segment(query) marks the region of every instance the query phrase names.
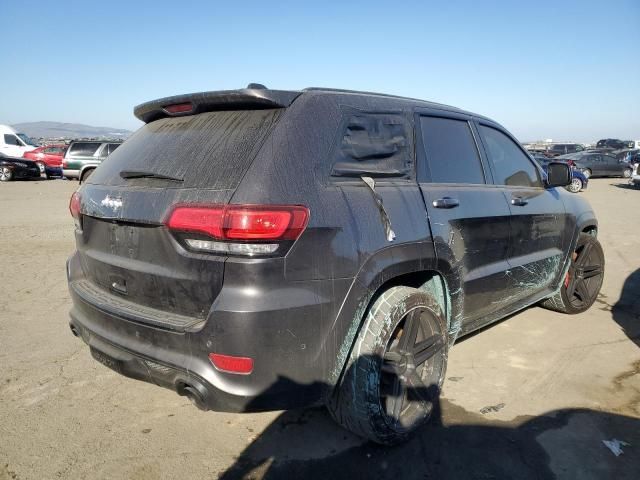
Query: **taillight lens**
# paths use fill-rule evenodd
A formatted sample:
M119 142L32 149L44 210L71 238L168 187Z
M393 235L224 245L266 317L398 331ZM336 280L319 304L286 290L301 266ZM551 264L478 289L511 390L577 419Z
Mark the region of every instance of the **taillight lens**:
M70 199L69 206L69 210L73 218L77 228L81 228L81 197L79 192L74 192Z
M215 368L221 371L229 373L248 375L253 371L254 363L252 358L226 355L213 353L209 354L209 358Z
M310 213L306 207L297 205L261 205L189 206L177 206L172 212L166 224L173 231L203 234L218 241L214 242L200 239L184 239L188 246L197 250L205 250L244 255L266 255L277 251L279 241L294 241L300 236L306 227Z

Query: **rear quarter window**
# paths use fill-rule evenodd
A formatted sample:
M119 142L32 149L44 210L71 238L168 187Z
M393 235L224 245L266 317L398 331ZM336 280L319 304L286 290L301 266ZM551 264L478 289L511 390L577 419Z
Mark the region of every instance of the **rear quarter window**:
M402 114L386 113L345 112L339 132L331 175L335 177L356 177L361 176L384 177L411 177L413 170L413 137L411 125L408 119Z
M96 151L97 151L101 144L99 143L79 142L75 143L69 147L68 154L71 156L93 156Z

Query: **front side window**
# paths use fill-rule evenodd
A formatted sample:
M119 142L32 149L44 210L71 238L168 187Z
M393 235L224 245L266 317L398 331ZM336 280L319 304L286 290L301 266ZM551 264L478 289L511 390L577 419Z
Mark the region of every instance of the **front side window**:
M420 118L420 123L426 158L426 165L430 181L434 183L448 183L485 184L485 178L479 154L469 123L463 120L426 116Z
M534 165L511 138L497 129L482 125L481 124L480 129L488 155L493 165L496 184L511 186L528 187L542 187L542 183L538 171Z

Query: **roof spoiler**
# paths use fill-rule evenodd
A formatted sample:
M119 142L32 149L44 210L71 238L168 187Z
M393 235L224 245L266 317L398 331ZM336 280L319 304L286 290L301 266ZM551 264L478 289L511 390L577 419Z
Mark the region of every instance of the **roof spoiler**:
M182 116L196 114L210 111L229 110L287 108L302 92L296 91L270 90L258 84L249 84L248 88L244 89L216 91L187 94L162 98L141 104L134 108L134 115L143 122L148 123L164 117Z

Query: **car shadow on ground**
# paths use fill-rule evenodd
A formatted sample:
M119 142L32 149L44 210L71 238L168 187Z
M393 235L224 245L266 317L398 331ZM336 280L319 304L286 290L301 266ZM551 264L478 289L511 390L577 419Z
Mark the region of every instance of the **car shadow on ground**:
M240 479L265 480L280 479L381 479L406 480L435 478L450 479L548 479L557 478L622 479L637 480L640 476L640 461L633 449L640 445L640 419L611 413L584 409L564 409L533 417L520 417L510 421L491 420L491 412L480 413L466 411L447 398L440 401L435 400L433 414L429 423L420 429L404 444L388 447L365 441L343 429L334 422L325 408L320 407L302 410L284 412L250 443L227 470L217 476L222 480ZM619 439L631 445L622 447L627 453L616 456L602 441ZM291 385L291 380L281 379L271 388L275 391Z
M630 275L626 279L623 286L620 298L612 308L612 315L615 322L618 323L630 340L640 347L640 268Z
M618 188L630 190L638 190L639 188L631 184L627 183L615 183L617 184L611 183L610 185Z

